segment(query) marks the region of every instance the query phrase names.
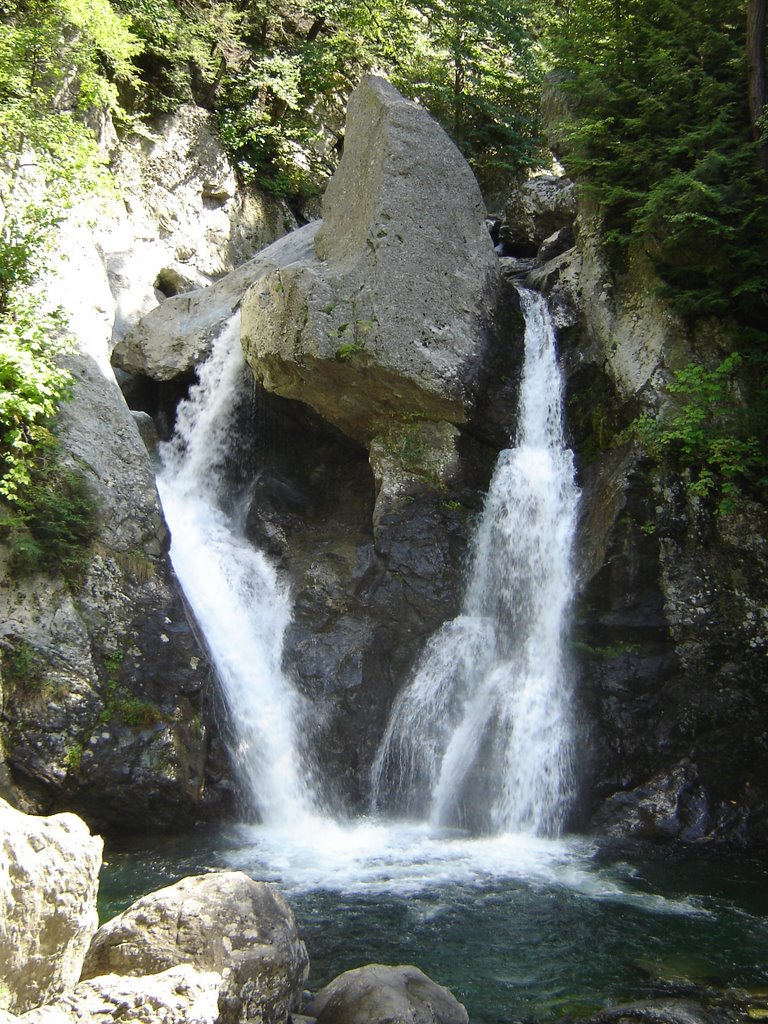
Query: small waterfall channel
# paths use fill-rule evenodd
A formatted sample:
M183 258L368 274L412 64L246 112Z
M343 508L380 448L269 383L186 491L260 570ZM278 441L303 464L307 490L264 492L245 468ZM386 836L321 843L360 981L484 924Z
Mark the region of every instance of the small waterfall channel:
M575 483L573 457L564 440L560 375L557 364L554 330L544 297L525 289L519 292L526 323L526 345L515 444L499 457L474 543L462 613L437 632L428 644L414 678L398 698L373 769L374 794L377 806L393 805L410 816L426 816L434 826L465 827L486 832L529 832L550 837L559 833L572 799L574 783L572 701L563 641L572 591L571 551L575 529L578 491Z
M239 314L234 315L217 338L211 355L199 371L199 380L179 407L175 435L161 450L162 466L157 485L172 536L171 559L206 641L229 712L235 766L249 813L267 823L291 825L308 817L314 806L314 785L298 751L297 737L302 715L300 698L281 667L284 634L291 615L289 595L269 561L245 539L236 501L233 508L225 471L236 425L237 397L250 383L240 344Z

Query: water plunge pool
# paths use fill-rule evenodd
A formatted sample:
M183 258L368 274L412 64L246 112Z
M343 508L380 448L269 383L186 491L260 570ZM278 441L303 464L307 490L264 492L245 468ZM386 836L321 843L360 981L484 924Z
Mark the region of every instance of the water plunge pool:
M100 903L105 920L143 894L186 875L213 869L241 869L257 879L278 883L293 907L311 958L310 989L316 990L343 971L372 962L415 964L465 1002L473 1024L530 1020L554 1021L584 1016L607 1006L660 996L695 997L700 988L756 990L768 986L768 868L754 860L721 856L712 851L684 853L661 850L617 858L600 842L572 837L553 841L512 835L481 839L431 831L425 826L364 821L347 826L318 821L314 831L309 822L294 831L245 826L154 841L150 847L137 841L109 850L102 876Z

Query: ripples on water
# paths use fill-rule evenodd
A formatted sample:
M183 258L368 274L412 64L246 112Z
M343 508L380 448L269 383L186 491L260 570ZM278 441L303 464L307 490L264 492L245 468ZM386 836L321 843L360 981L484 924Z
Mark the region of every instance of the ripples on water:
M472 839L415 825L364 821L346 826L310 819L291 830L238 825L225 832L160 842L151 849L134 847L111 851L102 879L102 915L107 918L139 896L187 874L209 870L238 869L281 886L294 908L312 960L311 987L318 988L340 972L369 962L414 963L451 989L467 1006L473 1023L580 1016L613 1003L701 985L755 987L768 982L768 870L755 862L659 853L651 859L611 860L597 842L576 838L549 840L517 835Z

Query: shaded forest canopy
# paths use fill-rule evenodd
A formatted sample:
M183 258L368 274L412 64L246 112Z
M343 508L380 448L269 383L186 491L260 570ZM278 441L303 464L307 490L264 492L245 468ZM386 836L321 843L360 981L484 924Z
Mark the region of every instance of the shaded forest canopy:
M273 3L266 0L0 0L0 172L0 492L10 504L34 473L35 451L68 384L50 341L59 328L38 306L32 290L56 221L84 192L107 184L103 158L91 129L98 112L110 115L120 131L135 129L152 116L191 100L215 112L224 144L243 180L297 203L322 190L342 145L345 98L363 73L377 70L430 110L464 151L488 194L496 194L551 159L538 117L542 87L557 94L565 123L548 125L560 160L604 220L606 250L618 271L636 249L650 256L673 308L690 321L718 323L719 359L676 383L683 407L702 409L705 423L686 415L661 430L642 423L640 437L657 456L692 464L702 496L725 481L731 490L763 488L768 397L768 185L765 101L765 0L557 0L546 5L537 0L382 0ZM717 385L719 413L707 420L706 390Z

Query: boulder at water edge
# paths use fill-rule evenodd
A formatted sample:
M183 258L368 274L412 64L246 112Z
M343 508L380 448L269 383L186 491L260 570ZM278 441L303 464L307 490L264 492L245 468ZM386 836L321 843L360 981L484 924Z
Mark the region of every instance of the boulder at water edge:
M76 984L90 940L98 925L96 898L103 840L91 835L85 823L71 813L39 818L25 815L0 799L0 999L10 1011L22 1012L38 1005Z
M83 980L106 974L142 976L155 974L180 964L190 964L199 970L219 972L222 979L218 996L220 1024L234 1024L241 1021L258 1021L262 1024L281 1024L299 1004L308 972L308 958L290 907L278 891L237 871L191 877L140 899L126 911L102 927L95 936L83 967Z
M321 1024L440 1024L467 1024L468 1016L465 1007L457 1001L450 991L434 982L418 968L409 965L395 966L373 964L343 973L315 995L307 1010Z
M216 972L198 970L189 964L182 964L155 975L138 978L108 975L80 983L72 992L64 994L51 1003L4 1022L0 1014L0 1024L112 1024L118 1020L122 1024L219 1024L218 996L222 977Z

